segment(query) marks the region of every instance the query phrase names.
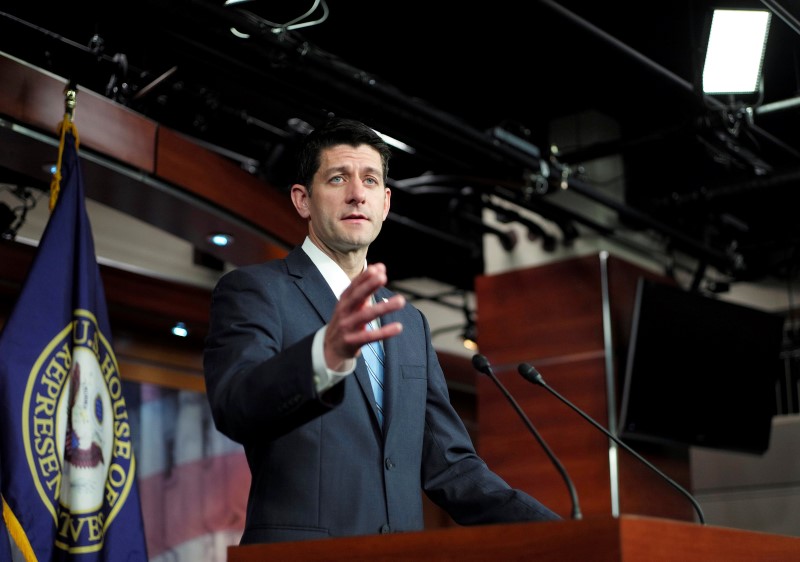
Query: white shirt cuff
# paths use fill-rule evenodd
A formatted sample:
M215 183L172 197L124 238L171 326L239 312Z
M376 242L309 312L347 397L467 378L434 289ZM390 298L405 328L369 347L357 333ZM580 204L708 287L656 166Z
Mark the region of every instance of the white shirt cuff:
M327 327L327 324L317 331L312 342L312 366L316 390L320 394L332 387L354 371L356 364L356 358L348 359L345 363L345 370L341 371L335 371L327 367L324 356L324 338Z

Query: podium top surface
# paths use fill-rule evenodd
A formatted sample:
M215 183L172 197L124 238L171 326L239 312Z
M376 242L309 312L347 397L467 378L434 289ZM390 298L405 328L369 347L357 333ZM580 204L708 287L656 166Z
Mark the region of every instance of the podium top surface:
M591 560L595 562L639 561L643 562L692 561L715 562L762 562L766 560L800 560L800 538L640 516L624 515L620 517L592 517L583 520L459 527L418 532L255 545L233 546L228 548L228 562L252 562L270 559L290 559L300 562L320 561L431 560L452 560L460 562L495 560L511 561L516 560Z

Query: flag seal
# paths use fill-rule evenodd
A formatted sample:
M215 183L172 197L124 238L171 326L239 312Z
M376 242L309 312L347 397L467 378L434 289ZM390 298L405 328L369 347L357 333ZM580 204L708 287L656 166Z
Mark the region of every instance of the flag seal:
M130 425L122 392L122 382L113 349L90 311L78 309L73 312L73 321L67 325L42 349L29 374L22 411L23 438L29 467L40 499L53 518L57 531L55 547L73 554L102 550L106 530L124 504L135 481L135 465Z

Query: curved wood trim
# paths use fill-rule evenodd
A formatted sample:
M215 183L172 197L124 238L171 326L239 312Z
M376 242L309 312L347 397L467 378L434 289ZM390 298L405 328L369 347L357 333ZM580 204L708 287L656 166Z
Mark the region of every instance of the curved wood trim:
M111 100L79 86L74 120L82 143L80 147L87 196L180 237L223 260L238 265L284 256L289 248L302 242L306 232L306 223L296 213L287 194L270 184L244 171L237 164L185 137L146 118ZM40 182L45 190L51 177L44 169L46 164L55 161L57 153L56 129L63 118L66 80L0 52L0 113L13 121L0 120L0 141L7 150L0 151L0 165ZM234 233L237 243L223 250L206 243L208 233L220 231Z

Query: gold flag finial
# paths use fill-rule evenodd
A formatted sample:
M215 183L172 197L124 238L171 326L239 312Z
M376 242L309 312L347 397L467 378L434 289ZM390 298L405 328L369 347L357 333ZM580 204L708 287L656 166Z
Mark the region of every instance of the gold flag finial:
M71 123L74 119L74 113L76 105L77 92L77 88L71 83L66 86L65 91L65 113L68 117Z

